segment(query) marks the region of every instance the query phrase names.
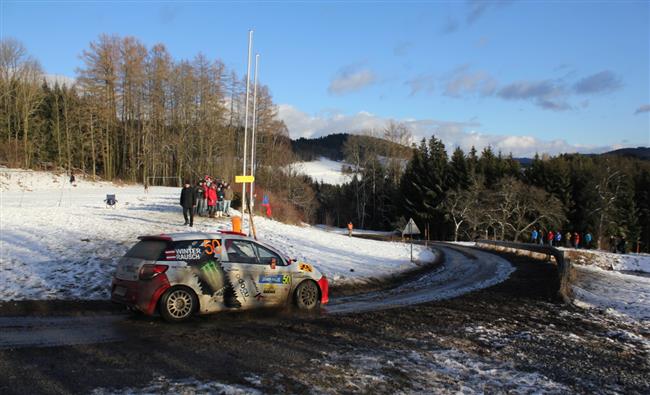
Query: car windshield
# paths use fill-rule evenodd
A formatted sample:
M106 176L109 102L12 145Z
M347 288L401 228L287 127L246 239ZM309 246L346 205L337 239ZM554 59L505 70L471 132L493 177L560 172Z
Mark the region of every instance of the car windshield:
M161 254L167 245L167 242L163 241L155 240L145 240L139 242L135 245L127 252L125 256L130 258L134 258L146 260L158 260Z

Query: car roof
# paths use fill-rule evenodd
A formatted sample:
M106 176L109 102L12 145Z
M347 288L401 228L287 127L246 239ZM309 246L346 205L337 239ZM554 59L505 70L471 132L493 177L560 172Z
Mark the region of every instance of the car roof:
M225 231L223 232L187 232L171 233L155 235L142 235L137 238L141 240L155 240L178 241L183 241L201 239L241 239L252 240L252 238L241 233Z

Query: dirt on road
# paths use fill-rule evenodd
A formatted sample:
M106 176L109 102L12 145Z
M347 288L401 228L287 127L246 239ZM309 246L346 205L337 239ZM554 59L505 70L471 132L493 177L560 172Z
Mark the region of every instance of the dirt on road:
M157 319L132 317L121 319L116 325L124 340L88 345L6 349L0 351L0 394L141 392L171 393L186 390L220 393L226 384L231 391L273 393L386 393L405 392L468 393L531 392L535 390L556 393L650 393L650 330L632 321L624 321L601 312L583 310L564 304L557 297L556 271L552 264L502 253L517 269L504 283L453 299L382 311L339 315L278 312L223 314L197 318L186 324L172 326Z

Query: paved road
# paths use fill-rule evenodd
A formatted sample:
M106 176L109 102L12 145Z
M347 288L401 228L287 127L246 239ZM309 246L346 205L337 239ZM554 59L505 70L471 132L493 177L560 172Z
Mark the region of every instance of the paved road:
M333 296L330 303L324 310L324 314L341 314L383 310L456 297L466 293L491 286L505 280L514 269L506 260L492 254L475 250L470 252L464 248L438 244L434 247L440 249L445 258L444 263L439 267L414 279L388 290L338 298ZM41 347L100 343L123 340L128 333L129 322L128 316L112 314L75 317L0 317L0 348Z

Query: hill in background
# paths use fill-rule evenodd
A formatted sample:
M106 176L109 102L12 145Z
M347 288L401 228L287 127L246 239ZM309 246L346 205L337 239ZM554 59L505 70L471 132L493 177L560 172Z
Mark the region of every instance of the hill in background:
M293 152L303 161L315 161L322 157L341 162L345 159L344 148L346 141L351 134L347 133L338 133L312 139L302 138L291 141ZM411 148L409 147L394 143L378 137L361 135L353 135L368 145L376 144L379 155L386 157L397 154L399 158L405 159L410 158Z

